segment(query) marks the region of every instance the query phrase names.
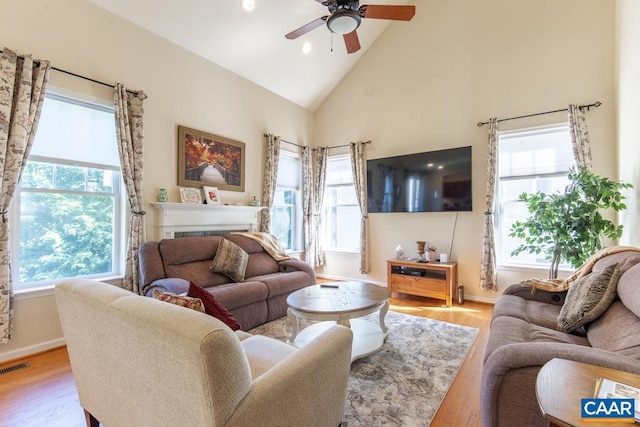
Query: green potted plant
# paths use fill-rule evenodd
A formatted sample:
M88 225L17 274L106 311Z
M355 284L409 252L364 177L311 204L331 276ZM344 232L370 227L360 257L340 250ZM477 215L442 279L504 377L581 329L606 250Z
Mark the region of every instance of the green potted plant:
M616 212L626 209L622 189L631 188L631 184L613 181L583 169L576 170L571 168L568 177L571 182L565 189L564 193L547 194L540 192L530 194L524 193L519 196L519 200L524 201L531 215L526 221L515 221L510 231L510 236L525 240L522 244L512 252L512 257L524 252L539 254L544 253L546 259L550 261L549 278L557 278L558 267L561 262L566 262L576 268L582 264L593 254L602 247L601 238L605 237L614 240L619 239L622 234L623 226L615 224L601 216L601 210L613 208Z

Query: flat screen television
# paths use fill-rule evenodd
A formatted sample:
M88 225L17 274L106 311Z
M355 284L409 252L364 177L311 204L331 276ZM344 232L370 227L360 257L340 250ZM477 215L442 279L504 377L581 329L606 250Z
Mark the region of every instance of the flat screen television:
M467 211L472 211L472 165L471 146L374 159L367 160L368 213Z

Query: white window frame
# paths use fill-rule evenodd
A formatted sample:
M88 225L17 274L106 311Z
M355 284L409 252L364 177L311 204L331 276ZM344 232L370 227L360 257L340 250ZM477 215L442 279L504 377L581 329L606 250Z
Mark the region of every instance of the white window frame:
M110 272L89 275L73 276L91 279L109 280L123 277L125 260L126 232L128 225L128 219L126 211L127 199L120 168L107 165L73 161L57 158L50 158L42 156L30 155L28 161L35 161L63 165L67 165L117 171L120 175L119 192L113 193L98 193L102 195L113 195L114 205L114 214L112 260L112 267ZM20 209L22 192L48 192L49 190L22 189L20 185L16 188L9 212L11 228L10 239L13 290L16 295L32 293L36 294L40 291L52 289L61 278L31 282L21 282L19 277L20 269ZM82 94L71 94L65 91L64 95L56 93L55 89L47 92L46 97L110 113L116 115L113 107L108 104L106 99L103 103L97 103L95 98L88 102ZM54 192L65 194L97 194L89 192L80 191L52 190Z
M504 191L502 183L511 179L523 179L538 180L549 178L567 177L569 169L547 173L537 173L516 177L509 176L505 178L500 176L500 139L516 137L524 138L528 135L534 135L544 133L569 133L569 127L567 123L561 123L552 125L521 129L499 132L498 155L498 161L496 175L497 181L495 199L494 233L495 239L497 264L499 269L508 270L537 270L544 271L548 270L550 262L544 259L544 254L538 255L539 259L536 263L531 262L515 260L511 257L504 246L503 237L508 236L510 228L506 230L505 217L506 210L512 212L516 209L512 208L516 203L523 204L515 199L505 200L502 195ZM564 271L571 271L570 265L561 265L559 270ZM571 148L571 142L569 138L567 141L569 151ZM536 192L535 189L526 193ZM521 218L522 221L527 218Z
M292 247L285 250L287 252L299 252L303 250L302 239L302 219L303 215L302 208L302 160L300 155L291 151L281 150L279 156L297 159L300 166L298 172L298 187L276 184L276 193L280 190L292 190L295 194L295 199L293 205L293 212L294 214L292 236ZM274 205L272 205L272 209L276 206L274 197ZM273 216L272 218L272 225L273 223Z
M329 202L330 198L328 193L334 188L352 188L355 197L355 185L352 174L350 176L350 182L344 182L337 184L330 184L330 179L326 180L323 202L321 231L322 245L325 252L347 253L354 254L360 254L360 249L359 227L354 247L334 247L329 237L330 231L327 227L331 227L330 214L330 210L332 206ZM346 160L350 161L350 154L329 156L327 162L327 178L329 175L331 162L342 161ZM343 205L338 206L356 206L360 212L359 204L355 200L353 204ZM358 220L358 225L361 223Z

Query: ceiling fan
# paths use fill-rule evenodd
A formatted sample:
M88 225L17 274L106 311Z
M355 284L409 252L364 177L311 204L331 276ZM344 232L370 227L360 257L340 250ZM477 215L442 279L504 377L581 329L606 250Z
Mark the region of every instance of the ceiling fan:
M328 7L329 15L321 17L285 35L286 39L295 39L309 32L325 23L331 32L343 35L348 54L353 53L360 49L360 44L356 30L359 26L362 18L384 19L391 20L408 21L412 19L415 14L415 6L411 5L367 5L359 6L359 1L341 0L315 0Z

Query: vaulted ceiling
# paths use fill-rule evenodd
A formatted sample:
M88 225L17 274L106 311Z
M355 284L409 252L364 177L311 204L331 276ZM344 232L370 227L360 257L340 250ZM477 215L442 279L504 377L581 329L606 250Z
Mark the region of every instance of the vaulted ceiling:
M411 23L389 21L374 19L363 19L357 31L362 49L352 54L347 54L342 36L338 34L333 34L324 25L294 40L285 39L286 34L328 13L327 7L316 0L255 0L255 8L251 11L244 10L240 0L187 0L159 2L155 0L88 0L96 5L197 54L311 111L315 111L388 25L411 25ZM393 5L408 4L408 0L369 0L360 4L386 4ZM311 43L311 51L305 54L301 50L305 42Z

